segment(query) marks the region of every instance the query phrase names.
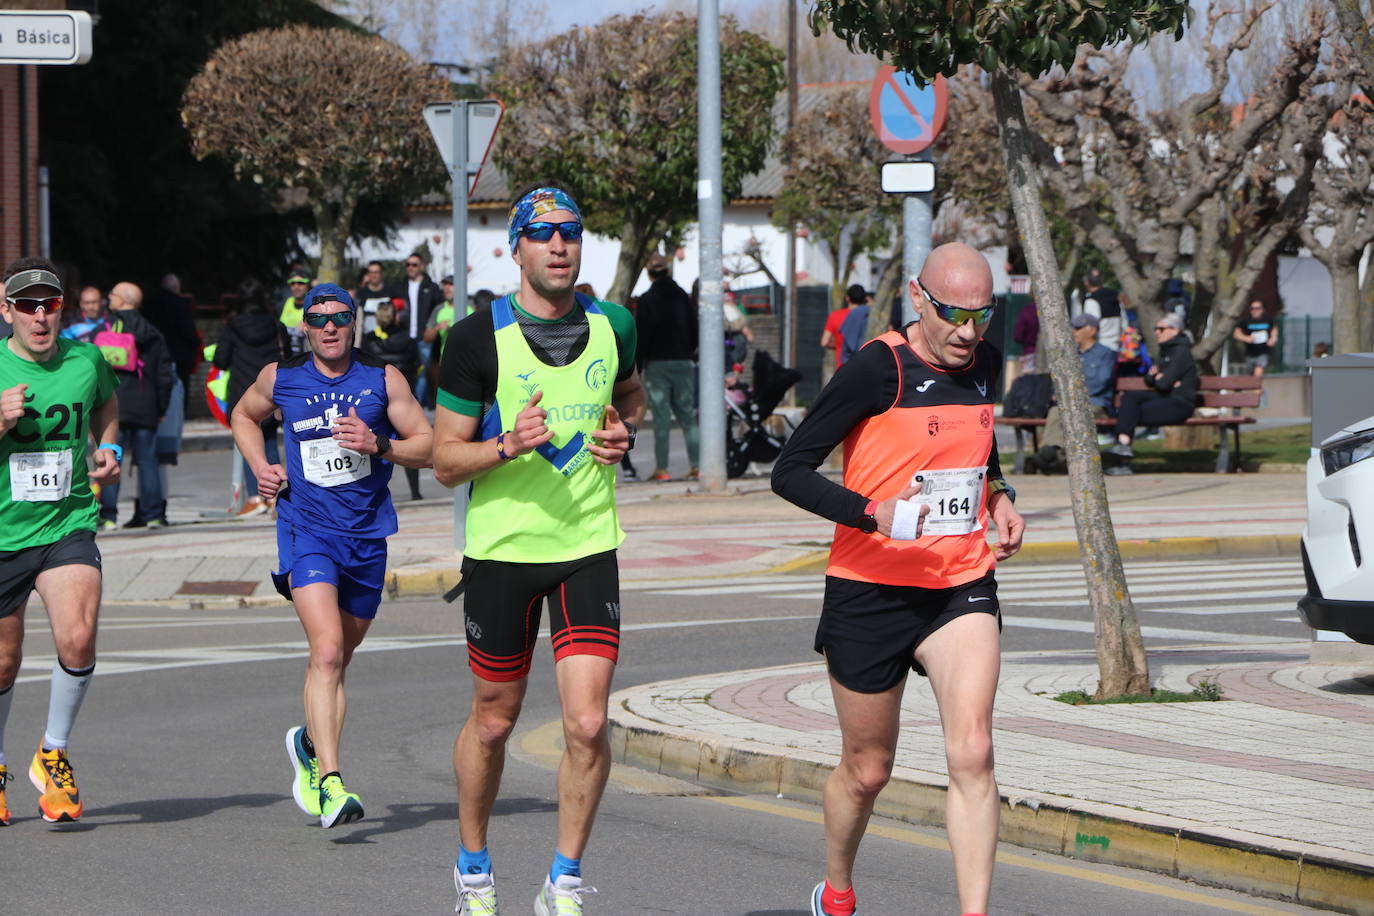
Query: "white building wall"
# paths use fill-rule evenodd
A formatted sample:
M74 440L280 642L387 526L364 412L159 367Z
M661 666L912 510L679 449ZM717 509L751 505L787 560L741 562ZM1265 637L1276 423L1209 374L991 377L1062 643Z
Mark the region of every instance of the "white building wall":
M747 288L767 285L767 276L739 254L753 237L759 240L763 260L781 284L786 282L786 235L770 223L768 205L734 205L723 213L722 248L726 269L750 272L727 278L733 288ZM361 263L371 259L400 260L422 244L427 244L433 258L429 273L436 280L453 271L452 220L448 212L415 212L390 240L372 239L348 247L347 256ZM518 271L510 258L503 211L474 211L470 213L467 248L469 293L486 287L499 295L512 291L518 287ZM580 281L590 283L599 294L605 295L614 280L620 241L589 233L585 236ZM797 267L799 285L830 285L834 273L824 244L811 238L798 238ZM687 290L698 277L699 256L698 239L693 226L675 255L674 278ZM877 285L877 271L886 257L871 259L866 255L857 259L850 282L863 284L870 291ZM986 251L998 292L1006 291L1005 249L1000 247ZM647 277L642 271L632 289L635 296L649 287ZM317 253L317 245L311 239L305 243L311 254Z

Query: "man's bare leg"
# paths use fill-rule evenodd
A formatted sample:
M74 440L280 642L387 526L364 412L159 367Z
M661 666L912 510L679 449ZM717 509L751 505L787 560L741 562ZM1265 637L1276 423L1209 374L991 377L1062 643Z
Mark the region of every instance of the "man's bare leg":
M970 613L952 620L922 642L915 655L928 674L940 712L945 741L949 782L947 801L947 826L962 913L986 913L998 838L1000 798L995 780L991 720L1000 667L1000 635L995 616L985 613Z
M558 773L559 809L557 848L568 859L580 859L587 845L611 766L610 744L607 723L607 707L615 663L609 659L590 655L571 655L556 663L555 674L562 708L565 746Z
M497 682L485 680L473 674L473 707L455 742L453 762L458 791L460 843L469 852L478 853L486 847L488 823L499 789L506 756L506 744L519 716L528 681L525 677L517 681Z
M321 774L340 770L339 744L346 710L344 690L344 672L353 651L365 636L371 621L354 617L339 610L336 586L328 583L318 583L292 589L293 602L306 634L310 652L304 684L304 704L308 734L314 746Z
M890 777L897 743L900 704L905 682L878 694L862 693L847 689L832 677L831 687L842 736L841 760L827 779L823 791L823 803L827 853L827 881L834 890L845 891L851 887L853 865L877 796Z

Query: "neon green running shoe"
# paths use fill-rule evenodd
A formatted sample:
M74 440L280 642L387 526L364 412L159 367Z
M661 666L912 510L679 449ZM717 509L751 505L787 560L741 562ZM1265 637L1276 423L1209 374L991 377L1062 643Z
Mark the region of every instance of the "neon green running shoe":
M500 916L494 882L491 875L475 876L487 879L482 883L473 885L463 883L461 874L455 864L454 875L454 884L459 896L455 912L461 916Z
M329 828L341 823L349 823L363 818L364 812L359 796L348 791L337 774L330 774L320 782L319 797L320 822L323 827Z
M320 817L320 793L318 760L306 752L304 744L305 728L298 726L289 730L286 735L286 746L295 774L292 790L294 800L303 812L313 817Z
M584 884L581 878L561 874L555 883L549 882L547 876L534 904L535 916L583 916L583 896L597 893L595 888Z

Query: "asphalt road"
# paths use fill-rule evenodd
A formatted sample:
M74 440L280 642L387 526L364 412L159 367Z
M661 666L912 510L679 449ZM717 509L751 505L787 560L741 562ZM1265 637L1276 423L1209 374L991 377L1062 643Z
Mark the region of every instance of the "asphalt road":
M456 611L431 599L388 603L351 669L343 773L367 806L366 820L327 832L310 823L293 804L283 734L300 719L303 636L289 607L197 612L181 607L108 607L102 617L100 666L73 740L73 758L88 813L77 825L44 825L22 771L43 725L52 645L39 607L30 610L28 652L8 728L7 749L19 778L8 787L16 821L0 832L0 907L6 914L219 913L451 913L451 870L457 837L450 751L471 696ZM821 874L823 848L818 809L784 799L713 794L687 784L617 766L586 861L587 878L601 889L589 913L806 916L808 893ZM809 659L817 603L815 576L766 581L639 587L625 593L626 629L617 686ZM1300 571L1269 562L1134 571L1148 645L1158 648L1203 642L1262 643L1306 634L1278 593L1301 591ZM1098 914L1307 913L1316 911L1006 846L995 882L994 913L1063 916ZM551 854L557 715L548 650L542 644L492 828L492 851L507 913L525 913ZM864 916L958 913L951 871L939 832L875 820L862 849L856 879ZM1091 621L1063 592L1073 569L1005 566L1006 651L1091 650Z

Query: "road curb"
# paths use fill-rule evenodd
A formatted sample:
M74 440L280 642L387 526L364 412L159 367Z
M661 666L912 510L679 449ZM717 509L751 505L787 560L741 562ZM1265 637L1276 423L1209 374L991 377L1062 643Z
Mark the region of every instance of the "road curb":
M386 572L385 591L389 598L412 597L422 597L443 595L459 582L461 577L459 569L455 567L403 567Z
M1140 560L1223 557L1228 558L1259 557L1296 557L1299 553L1300 534L1209 537L1191 537L1119 540L1118 544L1123 560ZM1079 541L1065 542L1036 542L1024 544L1013 559L1005 562L1026 564L1072 562L1080 559ZM828 563L829 549L814 551L763 570L760 575L823 571Z
M1118 806L1024 792L1002 786L1001 841L1084 861L1143 869L1191 882L1362 916L1374 916L1374 857L1222 828ZM836 763L833 756L750 741L740 742L657 723L629 712L624 693L611 697L611 747L616 762L710 787L748 794L773 795L820 804L822 786ZM934 773L926 779L899 770L876 800L875 814L918 825L944 827L947 788Z

